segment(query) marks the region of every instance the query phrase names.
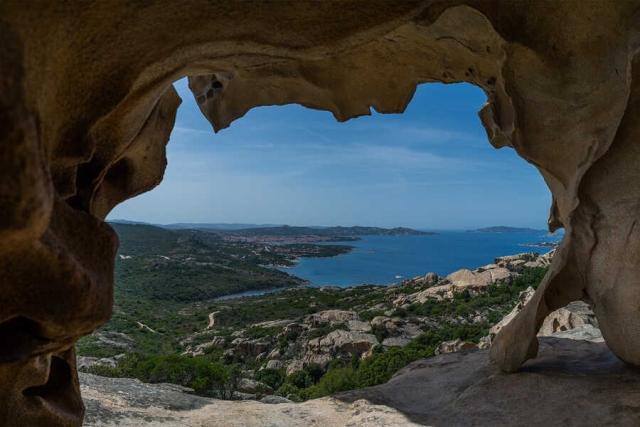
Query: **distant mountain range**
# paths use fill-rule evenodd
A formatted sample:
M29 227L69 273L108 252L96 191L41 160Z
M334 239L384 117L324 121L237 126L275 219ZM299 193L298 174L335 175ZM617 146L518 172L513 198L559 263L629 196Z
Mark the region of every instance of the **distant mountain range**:
M412 229L400 227L389 229L374 227L355 226L351 227L340 227L342 226L321 228L317 227L298 227L286 226L256 228L252 228L237 230L228 230L235 235L250 236L319 236L348 236L371 235L396 236L421 235L432 235L438 233L420 231Z
M255 228L278 227L282 224L254 224L232 223L183 223L159 224L121 219L107 220L111 223L131 225L150 225L167 229L186 229L209 230L223 231L230 230L237 230Z
M375 235L403 236L410 235L433 235L439 233L421 231L402 227L398 227L390 229L375 227L358 226L346 227L338 226L334 227L312 226L302 227L277 224L253 224L231 223L187 223L157 224L119 219L109 220L111 223L131 225L151 225L167 229L180 229L213 230L221 232L232 232L236 235L249 236L270 236L274 235L285 236L305 236L309 235L322 236L342 236Z
M535 234L544 233L548 233L548 231L543 229L521 228L517 227L497 226L491 227L472 230L468 230L467 232L472 233L526 233Z
M172 224L161 225L161 227L171 229L188 229L211 230L221 231L250 229L259 228L264 228L279 227L283 225L279 224L253 224L231 223L174 223Z

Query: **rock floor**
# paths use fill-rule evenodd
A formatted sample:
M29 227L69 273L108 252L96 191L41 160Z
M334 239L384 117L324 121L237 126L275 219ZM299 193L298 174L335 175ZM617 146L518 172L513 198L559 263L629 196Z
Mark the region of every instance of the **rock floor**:
M104 378L82 373L80 378L86 407L85 426L194 426L265 427L352 426L356 427L431 426L606 426L635 427L640 425L640 372L619 361L604 344L577 340L545 337L540 339L540 351L537 359L527 362L517 374L506 374L488 363L486 350L447 354L412 363L383 385L344 393L299 404L288 403L271 405L253 401L237 402L208 399L183 393L174 386L145 384L136 380Z

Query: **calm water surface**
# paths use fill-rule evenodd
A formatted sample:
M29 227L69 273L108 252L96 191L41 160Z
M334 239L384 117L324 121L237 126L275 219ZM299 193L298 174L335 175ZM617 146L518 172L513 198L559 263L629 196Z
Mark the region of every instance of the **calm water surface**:
M306 279L316 286L324 286L329 285L345 287L366 283L386 285L408 278L425 275L428 271L443 276L462 268L474 269L481 266L492 263L495 257L525 252L547 253L550 248L535 248L518 246L523 243L534 243L542 241L559 241L561 238L545 237L544 233L538 234L516 233L471 233L451 231L442 231L437 235L415 236L360 236L361 241L344 243L357 247L351 253L331 258L302 258L297 266L290 268L281 268L281 270Z
M524 247L519 244L534 243L542 241L560 241L561 237L547 237L545 233L536 234L520 233L472 233L453 231L439 231L439 235L411 236L359 236L362 240L354 242L337 243L356 247L351 253L329 258L302 258L294 268L277 268L310 281L310 286L331 286L348 287L365 283L387 285L418 276L423 276L428 272L434 272L442 276L463 268L473 269L492 263L495 257L526 252L537 252L541 254L548 252L549 248ZM259 295L285 289L279 288L266 291L262 290L249 291L217 298L217 300Z

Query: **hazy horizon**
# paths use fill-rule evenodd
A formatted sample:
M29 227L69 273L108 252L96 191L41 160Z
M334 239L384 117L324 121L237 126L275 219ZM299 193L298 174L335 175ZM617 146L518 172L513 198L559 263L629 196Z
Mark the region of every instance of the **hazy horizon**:
M288 226L295 227L321 227L325 228L336 227L361 227L396 228L409 228L421 231L462 231L497 227L524 228L530 228L538 230L548 230L548 227L531 227L518 225L502 224L495 224L483 227L440 228L420 227L409 227L402 225L397 225L385 227L380 227L362 223L350 224L331 224L327 225L317 224L298 224L276 223L249 223L227 222L186 222L164 223L155 223L144 221L133 220L122 218L108 218L106 222L125 223L137 223L155 226L186 225L239 225L270 227Z
M167 149L168 165L163 182L155 189L118 205L107 217L158 224L201 223L285 224L299 226L361 225L391 228L400 226L417 229L463 230L500 225L546 229L551 195L539 173L509 148L494 150L476 114L487 98L480 89L467 84L448 85L426 84L420 86L404 114L374 115L337 123L331 114L294 105L255 108L224 130L215 135L195 103L184 79L174 85L183 99Z

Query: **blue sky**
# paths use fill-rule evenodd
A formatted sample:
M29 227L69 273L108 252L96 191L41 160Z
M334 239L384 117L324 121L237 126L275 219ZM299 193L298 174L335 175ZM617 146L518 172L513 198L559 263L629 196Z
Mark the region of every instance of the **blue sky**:
M200 112L184 79L174 85L183 99L167 150L168 166L162 184L150 192L125 202L114 209L108 218L135 220L162 224L179 222L218 223L267 223L297 225L365 225L387 227L401 226L431 229L461 229L497 225L526 226L545 229L551 194L537 171L508 148L497 150L490 145L476 113L486 99L483 91L470 85L425 84L420 86L404 114L374 115L338 123L329 112L312 110L296 105L256 108L216 135Z

